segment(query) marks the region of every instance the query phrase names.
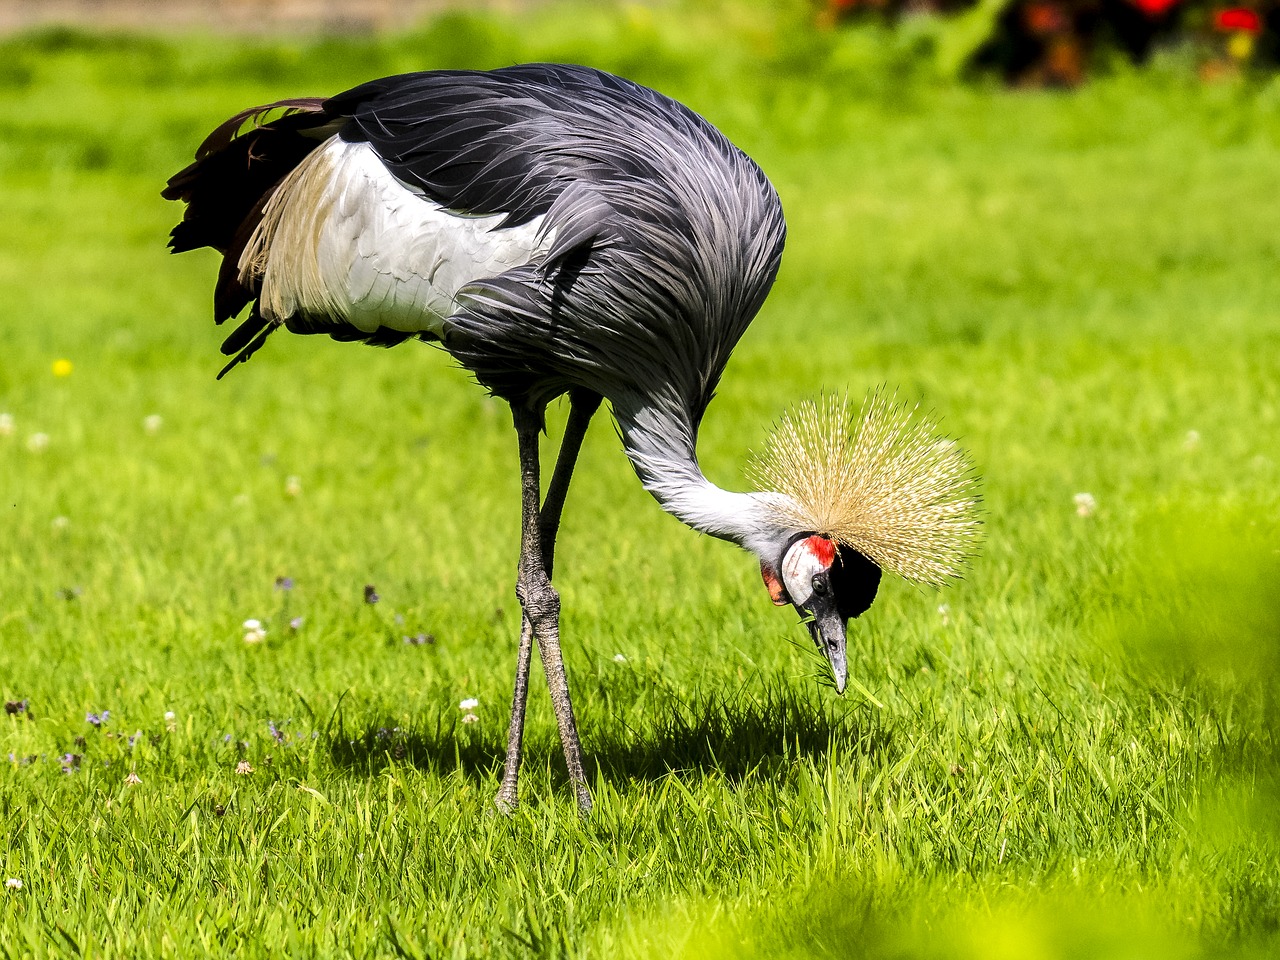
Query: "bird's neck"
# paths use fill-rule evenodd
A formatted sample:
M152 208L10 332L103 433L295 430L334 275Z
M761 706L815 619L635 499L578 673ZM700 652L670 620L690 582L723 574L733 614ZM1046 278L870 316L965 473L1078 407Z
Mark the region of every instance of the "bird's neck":
M739 545L761 556L767 556L780 533L769 503L777 494L731 492L718 487L703 475L696 457L697 425L677 401L663 402L647 396L643 402L614 401L613 406L626 453L643 485L655 498L664 510L695 530Z

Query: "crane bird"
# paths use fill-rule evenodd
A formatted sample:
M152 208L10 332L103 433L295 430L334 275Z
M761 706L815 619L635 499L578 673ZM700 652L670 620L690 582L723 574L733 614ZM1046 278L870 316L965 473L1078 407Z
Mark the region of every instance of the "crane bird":
M704 478L695 453L699 424L732 350L761 305L779 268L786 228L778 196L761 169L712 125L682 104L633 82L582 66L530 64L489 71L431 71L377 79L331 98L288 99L246 110L217 127L162 193L187 205L169 243L174 253L209 246L223 255L213 298L217 323L248 313L221 347L231 359L219 377L254 354L277 328L387 347L413 337L439 344L513 412L522 481L522 527L516 590L523 614L500 806L514 810L532 647L537 642L576 799L585 812L591 804L559 641L559 597L551 582L555 541L570 478L591 417L606 398L636 475L662 508L696 530L737 544L754 554L774 604L794 604L828 661L839 692L847 682L846 621L869 608L885 567L916 581L940 583L956 575L973 534L971 471L966 455L905 407L878 396L857 409L831 394L783 418L754 468L763 492L730 493ZM539 439L548 402L567 393L571 407L556 464L544 498L539 477Z

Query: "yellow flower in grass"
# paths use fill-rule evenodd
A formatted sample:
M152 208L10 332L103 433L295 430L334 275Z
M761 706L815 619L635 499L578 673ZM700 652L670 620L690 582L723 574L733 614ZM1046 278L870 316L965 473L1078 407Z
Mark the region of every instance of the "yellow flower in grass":
M73 363L69 360L61 358L54 361L52 365L52 372L55 377L68 377L73 371Z

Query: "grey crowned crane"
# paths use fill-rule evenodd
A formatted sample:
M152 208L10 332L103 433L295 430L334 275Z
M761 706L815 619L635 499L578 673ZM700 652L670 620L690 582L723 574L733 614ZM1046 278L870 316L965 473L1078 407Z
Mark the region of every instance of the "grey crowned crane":
M559 641L559 597L551 583L556 535L569 482L588 423L607 398L625 450L642 484L665 510L698 531L738 544L755 555L773 603L797 608L843 691L847 676L846 628L875 598L883 567L918 582L941 583L956 575L975 533L970 467L963 452L911 411L877 396L856 409L833 396L800 407L780 422L753 470L765 492L729 493L704 478L696 457L697 429L731 352L763 302L779 267L786 229L778 196L758 166L708 122L678 102L633 82L581 66L530 64L496 70L423 72L375 80L329 99L289 99L246 110L215 129L162 195L188 205L170 240L174 253L209 246L223 255L213 299L218 324L249 311L221 348L232 358L220 375L252 356L277 328L388 347L412 338L438 343L512 409L522 477L522 533L516 589L523 615L506 761L497 803L514 810L533 641L539 646L573 788L583 811L591 804ZM538 446L547 404L567 393L570 415L545 499L540 492Z

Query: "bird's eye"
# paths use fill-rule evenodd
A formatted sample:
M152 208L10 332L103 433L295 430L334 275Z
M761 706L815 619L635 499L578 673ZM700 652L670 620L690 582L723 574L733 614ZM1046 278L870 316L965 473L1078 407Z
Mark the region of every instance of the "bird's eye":
M825 574L817 574L812 579L813 594L822 596L827 594L829 590L829 584Z

